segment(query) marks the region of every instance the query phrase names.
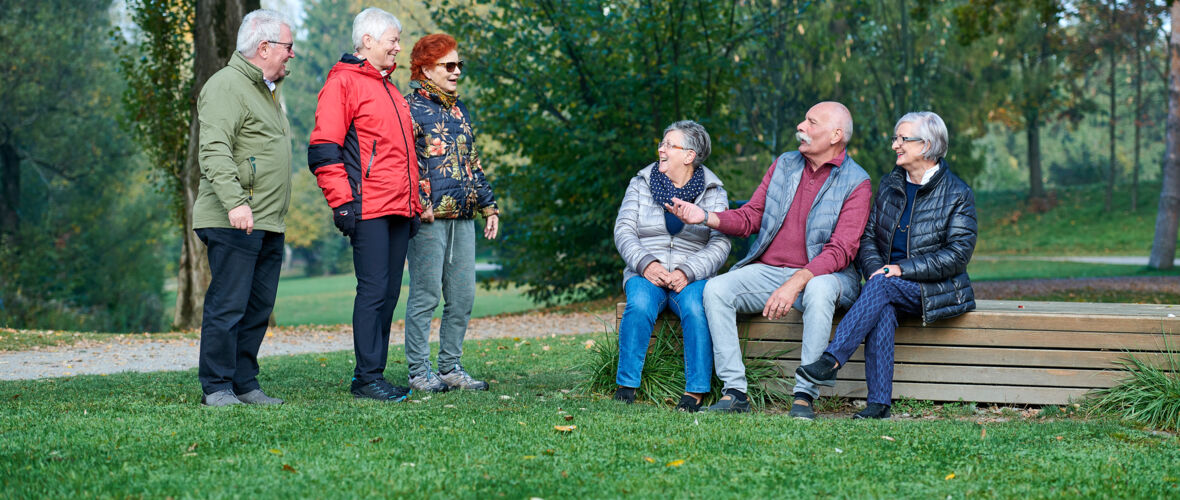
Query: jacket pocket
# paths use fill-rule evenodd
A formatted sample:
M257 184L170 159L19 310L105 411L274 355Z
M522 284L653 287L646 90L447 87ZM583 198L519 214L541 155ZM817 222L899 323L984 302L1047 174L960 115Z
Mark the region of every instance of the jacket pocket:
M257 174L256 159L253 155L243 160L237 164L238 174L238 178L240 185L246 192L249 200L252 200Z

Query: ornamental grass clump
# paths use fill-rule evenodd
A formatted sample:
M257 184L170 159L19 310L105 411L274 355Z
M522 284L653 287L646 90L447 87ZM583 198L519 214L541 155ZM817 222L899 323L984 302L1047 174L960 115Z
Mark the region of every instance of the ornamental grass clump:
M666 323L659 323L654 334L644 362L640 385L636 392L638 398L673 406L684 392L685 382L682 338L680 332ZM618 331L606 331L589 348L590 353L585 363L580 366L580 371L586 375L579 387L586 392L608 395L612 395L617 387L616 376L619 358ZM784 379L780 368L770 359L744 359L751 403L757 408L788 401L793 380ZM722 383L713 375L710 393L705 398L706 403L717 400L720 396ZM780 353L775 353L771 358L777 357Z
M1166 347L1162 355L1163 359L1159 364L1150 363L1131 354L1118 363L1128 375L1118 385L1095 392L1091 413L1112 414L1124 419L1154 428L1175 431L1180 430L1180 356L1164 339Z

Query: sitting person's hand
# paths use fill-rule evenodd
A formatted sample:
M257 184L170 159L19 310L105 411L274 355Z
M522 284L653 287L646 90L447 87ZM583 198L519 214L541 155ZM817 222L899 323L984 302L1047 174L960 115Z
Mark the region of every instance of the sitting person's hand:
M882 273L885 277L899 277L902 273L899 265L890 264L882 267L870 275L870 279Z
M665 204L665 209L677 217L686 224L700 224L706 221L707 217L707 213L700 207L692 203L673 197L672 204Z
M668 284L667 287L673 291L678 293L682 291L689 283L687 276L683 271L677 269L669 274Z
M654 261L649 264L643 272L643 277L653 284L660 287L667 287L671 275L661 263L657 261Z

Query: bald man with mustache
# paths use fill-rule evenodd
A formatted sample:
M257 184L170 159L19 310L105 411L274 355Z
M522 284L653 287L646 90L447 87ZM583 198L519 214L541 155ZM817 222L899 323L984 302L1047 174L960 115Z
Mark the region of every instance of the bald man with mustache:
M723 383L723 397L708 410L729 413L749 411L746 379L736 321L738 313L760 313L771 320L784 317L792 306L803 313L802 365L818 360L829 340L835 307L849 308L859 294L860 281L853 264L870 210L871 184L868 174L847 154L846 147L854 129L849 109L837 102L828 101L815 104L797 127L798 151L785 152L774 161L747 204L735 210L708 212L689 202L677 199L665 207L687 224L704 224L730 236L745 238L754 233L759 233L748 254L726 273L708 281L702 297L713 343L715 371ZM814 418L813 403L820 389L806 380L796 380L791 416L809 420Z

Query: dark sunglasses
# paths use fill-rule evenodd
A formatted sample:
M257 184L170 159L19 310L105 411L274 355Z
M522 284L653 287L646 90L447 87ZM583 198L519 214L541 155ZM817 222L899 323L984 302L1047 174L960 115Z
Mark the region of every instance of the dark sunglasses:
M458 62L454 62L436 63L436 66L444 66L448 73L453 73L457 70L463 70L464 62L459 60Z

